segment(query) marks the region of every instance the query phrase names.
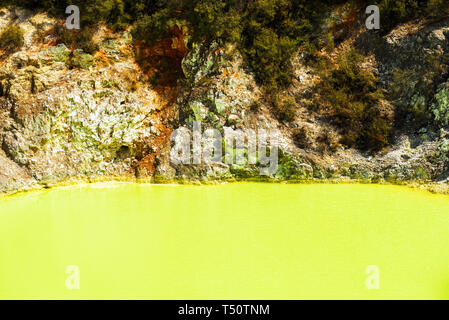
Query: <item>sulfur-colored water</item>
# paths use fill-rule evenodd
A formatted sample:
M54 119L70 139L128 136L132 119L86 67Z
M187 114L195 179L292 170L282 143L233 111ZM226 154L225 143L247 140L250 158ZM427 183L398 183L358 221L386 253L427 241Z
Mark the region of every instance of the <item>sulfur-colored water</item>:
M395 186L361 185L291 185L244 183L213 186L190 186L127 184L111 183L41 191L0 199L0 299L110 299L363 299L414 298L449 299L449 197Z

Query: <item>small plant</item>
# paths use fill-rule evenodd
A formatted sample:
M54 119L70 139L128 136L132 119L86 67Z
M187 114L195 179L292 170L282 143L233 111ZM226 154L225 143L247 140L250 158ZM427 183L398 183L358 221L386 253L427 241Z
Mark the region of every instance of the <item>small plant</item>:
M148 45L153 45L156 41L164 38L168 36L169 30L168 22L170 19L171 10L168 7L157 12L150 16L147 15L145 16L137 22L132 31L132 35L134 39L142 40Z
M446 85L442 85L439 89L435 96L435 103L432 104L431 109L432 112L434 116L436 122L441 125L444 126L449 124L449 89Z
M57 28L57 35L59 35L61 41L68 47L74 49L81 49L85 52L91 54L95 52L99 49L97 44L92 41L92 36L94 33L94 29L90 27L86 27L79 30L69 30L63 27Z
M95 92L94 97L95 98L101 99L112 96L113 94L114 93L108 90L104 90L104 91Z
M102 83L101 83L104 88L113 88L120 89L120 86L118 81L114 80L103 80Z
M24 38L23 31L20 27L16 25L12 25L8 27L1 33L0 38L0 47L3 49L7 51L18 50L23 46L24 42Z
M334 38L332 32L330 32L326 34L326 49L328 52L332 52L333 51L335 47Z
M276 97L277 98L272 98L272 105L274 114L277 116L280 121L284 121L289 122L293 121L296 115L296 103L294 99L292 98L286 98L280 99Z

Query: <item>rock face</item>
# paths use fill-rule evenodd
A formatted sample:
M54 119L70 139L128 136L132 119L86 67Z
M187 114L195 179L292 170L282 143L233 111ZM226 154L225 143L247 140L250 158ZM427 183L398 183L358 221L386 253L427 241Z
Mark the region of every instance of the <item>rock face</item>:
M144 139L150 137L151 125L148 115L151 110L151 105L142 105L132 97L118 91L99 90L95 92L89 88L93 83L89 81L79 87L71 88L55 88L45 91L49 98L57 96L64 98L50 104L48 101L44 102L43 109L40 113L32 117L26 116L16 128L12 127L3 135L3 148L9 157L17 163L27 167L38 180L51 178L56 179L92 174L112 175L117 174L122 174L130 170L132 160L137 154L143 143Z
M22 189L30 185L32 185L37 182L32 178L27 170L21 167L14 162L5 155L4 152L0 152L0 192L11 192Z
M94 55L66 45L50 30L58 22L44 14L8 7L0 12L0 30L10 23L18 23L24 31L24 46L12 54L3 54L0 63L0 192L10 192L73 178L106 177L153 178L157 183L176 180L207 181L238 179L266 179L295 181L344 178L368 181L447 181L449 174L449 85L443 81L432 93L433 100L416 88L416 82L410 80L397 98L404 104L420 106L432 104L432 116L440 123L441 131L431 128L397 134L389 150L373 156L353 149L345 149L338 145L339 132L319 114L310 108L315 86L320 80L319 74L307 66L300 50L293 62L295 78L290 88L280 95L296 104L294 120L289 123L279 120L251 72L245 68L242 57L235 46L212 43L189 43L188 30L179 23L175 24L170 38L151 47L132 42L129 30L118 33L102 28L93 36L99 49ZM225 163L175 164L170 160L172 130L183 127L192 135L195 122L200 122L202 130L215 129L223 135L230 130L275 131L280 146L276 171L267 176L260 176L260 162ZM448 51L449 22L440 21L438 25L428 26L419 24L408 28L400 27L382 38L382 45L370 46L370 35L359 35L352 44L373 55L379 79L386 88L394 82L392 70L403 68L413 69L413 78L419 79L425 70L420 68L421 60L430 54L442 58ZM233 154L249 152L247 147L225 149Z
M132 52L124 52L121 47L129 43L128 33L121 33L114 41L101 39L100 50L95 57L78 49L72 50L56 39L49 39L50 45L43 45L34 37L27 34L34 31L29 27L24 35L30 39L21 50L6 57L0 66L1 116L0 137L2 152L0 163L3 167L1 183L3 190L19 189L37 181L45 184L73 177L134 175L138 162L152 147L151 141L159 135L160 118L152 115L167 101L151 86L139 80L140 71ZM19 19L31 27L36 17L26 11L18 11ZM40 23L50 26L54 23L51 19L39 16Z

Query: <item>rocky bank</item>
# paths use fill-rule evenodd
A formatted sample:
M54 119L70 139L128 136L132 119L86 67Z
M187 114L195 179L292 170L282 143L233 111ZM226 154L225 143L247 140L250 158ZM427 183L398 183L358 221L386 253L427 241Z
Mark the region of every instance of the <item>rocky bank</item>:
M375 154L344 147L339 141L340 133L319 111L309 108L321 75L306 63L301 48L293 60L295 78L290 88L281 94L295 102L294 120L290 122L280 121L251 72L244 66L242 57L235 46L215 43L190 43L189 32L181 22L172 24L171 38L149 47L133 41L129 31L113 32L105 27L97 29L94 38L99 50L92 54L73 48L61 41L54 29L64 23L43 13L12 7L0 9L0 32L9 25L18 24L24 32L24 45L13 52L0 51L0 192L9 192L47 186L68 180L133 179L157 182L206 182L239 180L308 181L348 180L374 182L409 183L430 183L447 189L449 174L449 127L421 128L417 130L396 131L390 146ZM171 132L180 127L192 128L193 121L201 121L204 128L227 129L277 129L280 143L279 165L276 173L268 177L258 175L257 165L242 164L175 165L169 160ZM393 81L392 71L404 65L416 71L416 78L423 77L422 58L429 55L441 60L449 53L449 19L437 21L419 21L400 26L382 38L382 43L373 44L361 21L355 21L352 34L327 55L336 57L348 46L357 47L366 53L366 68L371 68L387 90ZM406 104L428 103L414 88L412 80L395 98ZM436 94L449 105L449 82L441 84ZM160 60L168 61L165 71L157 66Z

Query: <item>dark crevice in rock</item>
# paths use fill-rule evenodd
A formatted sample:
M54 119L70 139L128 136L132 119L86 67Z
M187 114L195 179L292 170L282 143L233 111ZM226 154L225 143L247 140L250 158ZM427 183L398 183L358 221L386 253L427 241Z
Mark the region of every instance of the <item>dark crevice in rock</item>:
M5 86L1 81L0 84L0 97L8 97L9 95L9 93L11 85L8 80Z
M5 138L4 136L1 136L1 149L5 155L6 157L15 162L14 159L14 158L9 151L9 150L6 143Z
M114 160L115 162L120 161L122 161L126 159L131 157L131 151L129 147L124 145L119 148L119 149L116 153L115 159Z
M35 94L36 92L35 76L33 73L31 76L30 83L31 81L30 85L31 89L30 89L32 94Z

